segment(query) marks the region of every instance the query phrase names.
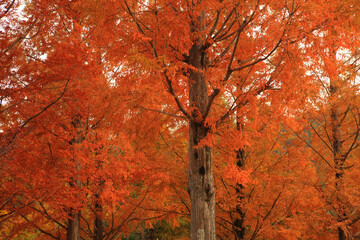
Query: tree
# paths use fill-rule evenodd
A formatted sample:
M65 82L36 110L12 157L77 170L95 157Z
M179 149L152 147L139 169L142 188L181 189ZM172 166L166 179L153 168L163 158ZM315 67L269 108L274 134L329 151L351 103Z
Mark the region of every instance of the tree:
M359 120L358 109L358 90L354 82L355 76L353 70L355 64L352 59L342 58L336 57L336 54L341 54L341 50L333 45L328 52L320 57L323 61L322 70L314 72L313 75L322 87L322 91L317 101L314 101L315 109L310 112L314 116L308 118L309 126L307 130L308 136L298 136L313 152L321 161L319 174L327 176L314 186L330 209L335 220L332 224L337 226L338 235L338 239L351 239L353 234L351 233L350 226L355 224L358 220L358 214L356 210L356 203L357 196L352 191L354 175L357 171L353 158L356 154L356 149L359 144L359 131L358 124Z
M108 209L116 202L128 197L132 191L130 184L139 182L141 168L121 167L139 163L136 161L141 158L132 154L129 142L121 138L125 132L109 127L109 121L116 113L125 115L122 107L112 111L112 104L118 100L103 74L103 69L99 62L101 55L93 52L94 48L90 48L83 35L81 23L76 17L76 13L70 6L53 4L43 1L35 1L25 7L23 11L16 8L20 5L13 0L6 6L9 10L4 27L20 30L18 36L10 31L5 32L9 46L4 41L2 58L3 112L2 132L1 165L3 191L1 195L2 203L1 207L6 213L0 217L7 220L12 217L18 221L14 231L19 231L30 227L56 240L67 235L67 239L79 239L81 233L92 234L80 229L82 224L80 219L85 219L79 211L89 212L95 198L100 198L103 210ZM105 233L116 235L128 220L124 217L107 229ZM131 206L122 207L125 216L138 209ZM18 23L14 20L19 14L25 19ZM106 234L97 229L97 237L101 238ZM4 237L13 237L13 231L9 231ZM122 153L122 164L118 159L118 151ZM117 127L121 128L123 122L118 118ZM99 199L94 203L99 210ZM103 225L97 217L97 226ZM105 177L104 186L100 183ZM91 222L93 215L88 214ZM139 196L144 190L139 189ZM110 168L110 164L118 168ZM140 201L133 198L134 203ZM28 28L24 33L20 32ZM138 190L138 186L133 187Z
M316 31L335 19L336 15L328 15L328 11L338 3L331 4L330 8L317 2L298 1L290 3L285 1L266 2L260 1L250 1L239 3L228 1L214 2L196 1L188 2L156 1L144 3L129 2L125 1L124 7L128 14L119 24L127 29L136 29L135 35L137 42L132 41L128 44L137 61L136 65L153 73L152 78L157 81L154 85L162 81L163 85L155 90L164 89L173 97L174 109L183 115L177 117L188 119L189 127L189 190L191 201L191 239L215 239L215 193L213 179L212 139L220 125L243 106L255 101L264 91L296 84L307 85L306 78L289 79L288 76L296 76L295 64L304 64L311 45L317 38ZM227 100L227 94L234 94L235 101L215 110L214 104L219 102L221 96ZM128 25L129 20L134 25ZM299 104L293 98L294 104ZM312 13L316 8L316 15Z

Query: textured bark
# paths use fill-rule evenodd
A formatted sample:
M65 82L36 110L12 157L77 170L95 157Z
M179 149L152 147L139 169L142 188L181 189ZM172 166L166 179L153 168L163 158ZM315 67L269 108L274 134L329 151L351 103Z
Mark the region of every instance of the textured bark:
M235 232L235 239L238 240L244 239L245 235L245 227L244 223L245 219L245 211L243 206L244 194L244 186L241 184L236 184L235 188L237 197L235 215L233 219L234 230ZM245 165L246 156L245 155L245 151L242 147L242 149L238 149L236 152L237 166L240 169L244 169ZM237 130L240 130L242 127L237 118Z
M199 146L200 141L204 139L210 132L206 126L203 118L209 101L207 84L204 76L201 72L206 70L208 62L208 58L200 38L194 44L190 50L188 59L188 63L198 70L191 70L189 76L189 94L191 110L191 119L189 125L189 180L188 184L191 202L191 224L190 231L192 240L216 240L215 223L215 196L213 180L212 157L212 148L208 146ZM191 31L196 31L200 30L204 27L202 21L206 15L204 11L196 23L192 23L192 27Z
M338 230L339 240L346 240L347 239L345 233L343 229L339 227Z
M67 240L79 240L80 238L80 211L75 210L71 209L69 216L67 232ZM81 116L82 115L78 114L72 118L72 122L71 123L75 130L75 135L71 142L71 143L75 149L76 145L80 143L84 140L84 137L82 133L83 131L83 125L81 121ZM76 177L73 182L70 182L70 185L76 187L81 187L81 183L78 177ZM74 150L73 159L71 159L75 162L76 166L76 171L79 171L81 166L77 160L75 155L75 151Z
M212 169L212 152L211 148L207 146L196 148L198 142L206 136L207 131L206 127L202 124L191 122L190 125L190 135L189 166L189 185L191 204L191 240L216 240L215 227L215 199Z
M102 212L102 206L100 203L99 196L97 195L95 196L96 200L95 206L96 216L94 222L94 240L103 240L104 231L103 227Z
M343 152L344 152L342 144L341 133L341 128L340 130L341 124L339 119L340 117L340 110L335 101L331 107L331 119L332 141L333 155L335 170L335 189L336 201L338 204L338 221L339 223L343 222L347 219L344 201L343 197L342 197L344 189L343 183L344 171L344 162L345 160ZM332 99L336 99L339 90L337 86L332 81L330 84L330 94ZM338 236L339 240L343 240L347 239L345 232L342 228L338 227Z
M75 212L77 213L70 214L70 217L68 221L67 236L67 240L79 240L80 238L80 212Z
M104 187L105 181L102 177L99 177L98 181L99 185L98 191L95 195L95 211L94 230L94 240L102 240L104 239L104 235L103 216L103 208L100 196L101 196ZM103 171L102 163L100 159L97 162L97 170L99 171ZM100 153L96 152L96 156Z

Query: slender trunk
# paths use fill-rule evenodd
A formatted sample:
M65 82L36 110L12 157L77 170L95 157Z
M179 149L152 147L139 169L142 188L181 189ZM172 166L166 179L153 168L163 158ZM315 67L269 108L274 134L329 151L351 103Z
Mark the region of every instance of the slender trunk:
M94 226L94 240L103 240L104 238L103 216L103 208L102 203L100 197L103 191L104 186L105 182L101 176L98 180L99 184L98 191L95 195L95 215ZM98 160L97 165L97 170L99 171L103 171L102 167L102 163L101 160Z
M80 238L80 218L81 214L79 210L77 210L71 209L69 215L67 231L67 240L79 240ZM72 186L77 185L75 186L80 186L80 182L78 179L71 183L69 184Z
M103 221L102 216L103 212L103 208L101 204L100 198L100 194L95 194L95 214L96 214L94 222L94 240L103 240L104 236ZM102 188L103 182L101 180L100 185L100 187L102 191Z
M338 227L338 232L339 240L346 240L346 236L344 230L342 228Z
M216 240L215 223L215 193L213 180L212 157L212 148L208 146L199 145L200 141L204 139L210 133L210 129L206 126L203 118L208 102L208 88L203 71L207 69L208 56L204 50L202 41L199 38L189 51L188 63L198 70L191 70L189 76L189 94L191 110L191 119L189 125L189 177L188 184L191 202L191 225L190 229L191 235L191 240ZM198 32L204 27L203 20L206 16L204 11L199 18L198 23L192 23L192 32Z
M235 216L233 220L234 229L235 233L235 239L238 240L244 239L245 235L245 227L244 223L245 219L245 213L243 205L244 197L244 186L241 184L236 184L235 188L237 197L236 201L236 211ZM244 148L240 148L236 151L237 167L240 169L244 169L245 165L245 152ZM237 124L237 130L239 130L242 128L241 124L237 118L236 126Z
M103 228L102 211L102 206L97 202L95 205L96 216L94 222L94 240L103 240L103 232L104 232Z
M72 143L74 149L73 160L75 163L75 170L78 171L80 170L80 164L76 158L75 154L76 152L76 145L80 143L84 140L84 137L82 133L83 131L83 125L81 121L81 116L82 115L78 114L73 117L73 118L71 123L75 130L75 135L73 139L71 141L71 145ZM79 240L80 238L80 211L78 210L71 209L69 216L68 222L67 235L67 240ZM70 183L70 185L76 187L80 188L81 184L80 180L78 176L76 176L74 181Z
M333 155L335 167L335 191L336 201L338 205L338 222L340 223L346 220L346 213L344 201L343 197L342 197L344 189L343 183L344 171L344 162L343 149L341 135L341 124L339 120L340 113L336 102L331 105L331 119L332 141ZM332 98L335 99L337 98L338 87L332 82L330 84L330 93ZM338 234L339 240L343 240L347 239L344 229L338 226Z
M67 240L79 240L80 238L80 220L81 212L78 210L71 209L69 215L67 231ZM80 187L80 182L78 179L73 182L69 184L72 186L76 185L76 186Z

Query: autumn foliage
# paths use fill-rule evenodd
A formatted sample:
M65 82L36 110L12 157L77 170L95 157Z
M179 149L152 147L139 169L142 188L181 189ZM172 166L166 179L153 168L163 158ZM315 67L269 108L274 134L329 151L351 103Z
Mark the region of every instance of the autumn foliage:
M0 239L90 239L99 240L122 239L181 239L204 240L227 239L360 239L359 148L360 141L359 78L360 9L357 1L321 0L176 1L172 0L141 1L129 0L114 1L96 0L34 0L30 1L4 0L0 5Z

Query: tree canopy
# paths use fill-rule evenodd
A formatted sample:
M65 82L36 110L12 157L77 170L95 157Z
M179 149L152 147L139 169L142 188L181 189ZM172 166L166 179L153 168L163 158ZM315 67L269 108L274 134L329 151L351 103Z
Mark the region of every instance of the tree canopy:
M147 1L129 0L112 1L98 0L33 0L29 1L5 0L0 4L0 213L0 239L90 239L99 240L122 239L180 239L203 240L228 239L360 239L359 158L360 130L359 89L360 9L356 0L250 0L244 1L222 0L151 0Z

